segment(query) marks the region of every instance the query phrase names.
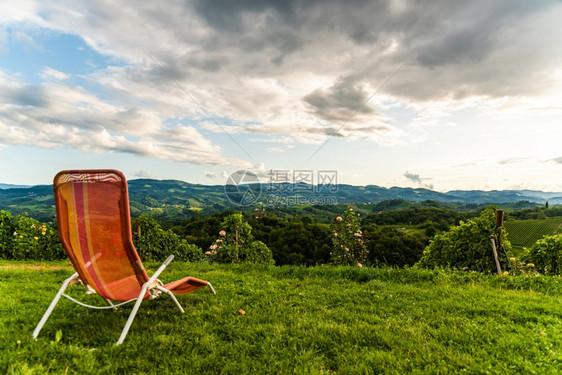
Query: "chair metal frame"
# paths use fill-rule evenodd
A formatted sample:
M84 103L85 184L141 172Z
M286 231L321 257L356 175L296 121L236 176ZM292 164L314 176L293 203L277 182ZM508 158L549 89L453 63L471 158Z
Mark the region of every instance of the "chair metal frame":
M161 293L165 293L170 296L182 314L184 310L174 294L169 290L163 287L161 281L157 279L158 277L171 262L175 255L170 255L166 260L148 281L142 287L138 297L118 304L113 304L108 298L103 298L110 306L94 306L83 303L64 293L68 286L73 285L84 285L87 289L87 294L96 293L82 282L77 272L63 282L61 287L33 332L33 338L36 340L44 325L62 296L79 305L88 308L101 310L110 309L116 310L119 307L134 301L136 302L122 331L116 345L121 345L125 339L137 313L147 291L150 293L149 299L156 299ZM206 284L215 296L216 292L210 283Z

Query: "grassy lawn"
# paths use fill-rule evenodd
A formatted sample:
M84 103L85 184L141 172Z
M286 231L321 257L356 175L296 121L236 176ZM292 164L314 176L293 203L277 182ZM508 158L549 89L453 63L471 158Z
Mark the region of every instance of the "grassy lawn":
M194 373L222 373L245 374L276 373L417 373L562 373L562 312L561 305L562 279L546 277L503 277L444 271L325 267L304 268L286 267L230 266L173 262L161 277L164 282L190 275L211 281L219 294L215 297L205 290L179 298L186 311L182 316L168 297L144 302L124 344L118 347L114 345L132 307L128 305L115 312L89 310L62 299L36 341L31 338L32 332L63 280L73 273L68 263L26 263L1 261L0 266L0 373ZM83 298L81 288L74 286L72 294ZM158 266L150 263L147 268L154 271Z

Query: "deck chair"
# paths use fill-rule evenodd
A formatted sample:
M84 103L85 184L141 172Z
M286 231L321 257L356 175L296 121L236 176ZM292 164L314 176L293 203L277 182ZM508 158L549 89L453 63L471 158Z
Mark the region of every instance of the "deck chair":
M143 300L156 298L163 293L169 295L182 313L185 312L174 295L191 293L202 287L208 286L212 292L216 294L211 284L207 281L187 277L165 285L157 278L172 260L174 255L170 255L155 273L149 277L133 244L130 219L127 183L123 174L115 170L60 171L55 177L53 186L54 191L59 238L77 272L65 281L32 334L35 340L62 295L81 306L97 309L115 309L124 304L135 301L134 306L116 344L122 344ZM64 293L67 287L74 284L84 285L87 293L96 293L105 299L109 306L93 306L82 303Z

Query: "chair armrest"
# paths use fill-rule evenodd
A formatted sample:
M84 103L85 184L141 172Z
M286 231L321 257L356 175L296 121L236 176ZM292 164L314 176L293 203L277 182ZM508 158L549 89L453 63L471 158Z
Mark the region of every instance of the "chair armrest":
M174 258L174 256L173 254L169 256L159 268L152 276L147 282L146 284L151 285L156 281L158 277L171 262Z

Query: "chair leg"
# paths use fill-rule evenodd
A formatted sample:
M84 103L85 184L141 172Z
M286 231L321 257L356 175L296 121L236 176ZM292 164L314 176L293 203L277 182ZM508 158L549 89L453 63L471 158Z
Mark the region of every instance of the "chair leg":
M117 310L117 308L112 302L112 301L106 298L104 298L106 302L107 302L109 306L113 308L113 310Z
M41 319L39 323L35 329L33 333L33 338L36 340L41 330L44 325L57 304L60 298L68 286L75 281L79 279L78 273L75 273L69 278L63 282L63 284L56 295Z
M117 345L122 344L128 332L143 299L149 287L154 288L157 284L157 278L174 258L174 255L170 255L148 281L143 285L140 293L138 298L128 319L119 339L116 344Z
M182 313L184 313L184 309L183 308L173 293L169 290L163 287L159 286L158 286L155 288L169 295L175 303L181 312Z
M140 293L131 312L123 330L116 344L117 345L121 345L126 337L138 310L141 304L146 293L148 288L148 284L145 284L142 288Z

